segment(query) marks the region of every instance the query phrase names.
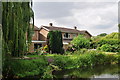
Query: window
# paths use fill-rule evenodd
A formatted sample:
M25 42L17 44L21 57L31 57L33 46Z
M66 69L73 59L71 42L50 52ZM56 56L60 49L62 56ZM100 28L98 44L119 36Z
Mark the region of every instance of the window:
M73 37L76 37L76 34L73 34Z
M64 34L64 38L70 38L70 34L66 33Z
M42 44L38 43L35 43L34 46L34 50L39 48L42 47Z

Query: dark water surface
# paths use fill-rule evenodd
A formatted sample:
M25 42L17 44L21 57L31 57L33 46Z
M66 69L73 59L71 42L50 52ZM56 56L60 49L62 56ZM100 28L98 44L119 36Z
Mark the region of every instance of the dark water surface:
M88 68L80 69L82 68L77 69L73 69L58 71L54 72L53 75L57 78L61 78L65 79L69 78L70 79L74 78L82 80L95 80L93 79L97 80L101 79L100 80L104 79L102 80L107 80L107 78L110 78L108 80L120 80L120 73L119 75L120 71L120 67L117 65L99 65L101 66L97 66L92 68Z
M92 68L85 68L71 69L63 70L59 71L55 71L51 74L53 74L53 79L41 79L41 76L40 75L28 77L17 79L20 80L120 80L120 67L117 65L99 65L101 66L97 66ZM12 80L17 80L15 79L9 79ZM3 79L1 80L5 80L7 79Z

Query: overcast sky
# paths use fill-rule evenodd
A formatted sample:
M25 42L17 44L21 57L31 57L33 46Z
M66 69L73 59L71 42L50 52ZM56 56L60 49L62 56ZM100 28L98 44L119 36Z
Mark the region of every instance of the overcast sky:
M117 32L118 30L117 23L118 25L118 3L116 2L34 2L33 4L33 8L35 15L35 25L39 27L42 25L49 25L49 23L53 23L54 26L61 27L74 28L72 27L77 26L77 29L82 30L86 30L92 34L93 36L97 35L101 33L108 33L108 34L113 32Z

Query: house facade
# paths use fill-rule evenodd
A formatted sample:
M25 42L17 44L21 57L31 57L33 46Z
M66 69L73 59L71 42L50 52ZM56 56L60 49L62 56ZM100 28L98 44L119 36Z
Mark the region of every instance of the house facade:
M50 22L49 26L42 26L39 28L35 26L34 27L34 33L32 39L32 43L30 47L30 51L33 51L38 48L46 45L47 35L49 32L50 31L58 30L62 32L63 42L63 48L66 49L66 47L70 42L71 41L72 41L74 37L76 37L80 34L86 35L84 36L87 38L91 38L92 36L88 31L84 30L77 30L77 27L74 27L74 29L69 28L59 27L53 26L52 22L51 24Z

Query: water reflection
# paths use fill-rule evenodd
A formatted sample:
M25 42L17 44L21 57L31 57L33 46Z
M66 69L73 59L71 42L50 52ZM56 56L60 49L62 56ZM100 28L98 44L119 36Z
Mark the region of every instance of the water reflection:
M101 66L97 66L92 68L88 68L80 69L82 68L77 69L73 69L58 71L54 72L53 75L57 78L65 78L63 79L67 78L65 79L70 78L70 80L73 78L79 78L81 80L93 80L95 78L116 78L116 80L118 80L119 76L120 75L118 75L120 71L119 72L119 68L118 65L103 65Z

